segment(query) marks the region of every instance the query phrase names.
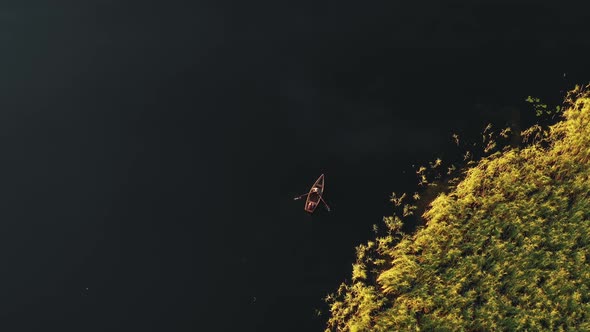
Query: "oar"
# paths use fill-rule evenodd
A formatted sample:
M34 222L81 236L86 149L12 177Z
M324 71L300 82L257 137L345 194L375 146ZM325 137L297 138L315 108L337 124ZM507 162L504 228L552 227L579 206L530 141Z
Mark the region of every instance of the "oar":
M298 200L302 198L303 198L303 197L308 195L308 193L304 194L294 198L294 200Z
M326 208L329 212L331 211L328 205L322 197L323 196L320 196L320 200L324 203Z

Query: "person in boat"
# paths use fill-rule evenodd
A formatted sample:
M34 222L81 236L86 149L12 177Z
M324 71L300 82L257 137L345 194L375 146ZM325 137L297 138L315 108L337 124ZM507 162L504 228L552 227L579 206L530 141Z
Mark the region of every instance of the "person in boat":
M308 208L309 210L313 210L315 207L317 203L312 201L308 203ZM320 191L318 187L314 187L311 189L311 193L314 194L319 195Z

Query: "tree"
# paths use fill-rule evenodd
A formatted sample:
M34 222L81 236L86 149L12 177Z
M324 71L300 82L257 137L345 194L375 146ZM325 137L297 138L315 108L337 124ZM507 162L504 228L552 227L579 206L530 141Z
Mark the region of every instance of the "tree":
M341 285L337 293L329 296L330 314L326 331L406 331L571 330L590 330L590 265L586 264L590 257L590 94L587 85L570 91L560 112L561 120L547 128L536 126L521 133L526 144L514 144L487 156L465 168L457 183L449 186L434 199L422 216L426 224L411 234L405 234L400 230L403 218L396 215L384 219L389 233L358 248L352 281ZM393 195L396 205L401 206L401 199ZM404 207L405 216L414 209Z

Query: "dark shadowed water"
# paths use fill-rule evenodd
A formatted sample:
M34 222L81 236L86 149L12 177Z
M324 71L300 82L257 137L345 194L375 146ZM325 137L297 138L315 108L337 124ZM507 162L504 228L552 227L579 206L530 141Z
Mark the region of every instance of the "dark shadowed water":
M489 121L508 124L519 114L522 127L533 121L523 99L530 94L557 103L562 91L590 79L587 63L588 40L580 31L582 16L570 8L516 7L510 15L492 5L398 5L345 3L283 4L221 3L217 4L104 2L27 6L9 3L0 5L3 66L0 93L0 143L2 176L1 278L0 323L13 331L321 331L326 317L316 317L315 309L326 312L321 300L350 276L355 247L374 236L370 228L392 212L389 194L417 189L413 166L457 155L450 144L452 133L475 134ZM320 206L312 216L303 212L303 202L291 199L307 190L322 172L327 176L324 197L332 209L330 214ZM560 22L559 30L547 22Z

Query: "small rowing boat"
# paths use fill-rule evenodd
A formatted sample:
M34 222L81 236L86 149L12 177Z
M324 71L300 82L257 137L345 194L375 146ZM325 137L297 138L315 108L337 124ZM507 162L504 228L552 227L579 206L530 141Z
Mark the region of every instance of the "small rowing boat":
M306 202L304 208L304 210L310 214L314 212L318 205L319 205L320 201L323 202L327 210L330 211L329 207L323 199L322 195L324 191L324 174L322 174L315 182L307 194L303 194L293 199L296 200L300 199L306 196Z

